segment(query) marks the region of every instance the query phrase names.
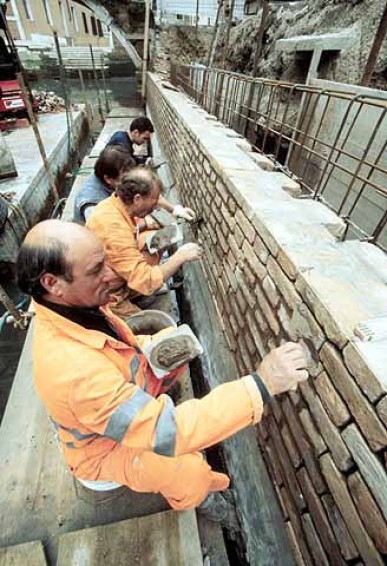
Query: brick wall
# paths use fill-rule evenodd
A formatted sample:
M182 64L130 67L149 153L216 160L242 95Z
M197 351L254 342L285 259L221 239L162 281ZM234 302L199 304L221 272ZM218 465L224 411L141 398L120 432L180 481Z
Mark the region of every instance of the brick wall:
M352 333L355 323L386 311L387 299L386 281L387 260L382 251L367 243L336 241L345 226L320 203L292 198L286 190L288 182L282 174L260 169L244 142L182 94L164 86L155 75L148 79L148 101L155 125L183 202L205 219L197 235L204 248L203 275L212 295L220 322L240 375L250 372L270 349L289 339L302 341L310 353L310 379L294 392L275 398L257 429L257 436L277 495L296 562L300 564L382 564L387 552L387 477L386 473L387 417L386 341L357 343Z

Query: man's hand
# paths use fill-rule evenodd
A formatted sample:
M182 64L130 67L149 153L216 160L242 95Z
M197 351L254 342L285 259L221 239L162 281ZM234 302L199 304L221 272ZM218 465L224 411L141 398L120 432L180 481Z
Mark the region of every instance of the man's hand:
M196 216L195 212L191 209L186 207L184 207L178 204L174 206L172 213L175 217L180 218L182 218L190 222L194 221L196 217Z
M271 395L276 395L291 389L294 390L300 381L304 381L308 378L307 361L302 347L298 344L291 342L287 342L278 348L274 349L264 358L257 371L267 389Z
M146 215L144 218L145 228L147 230L159 230L161 227L159 223L150 215Z
M181 260L182 264L200 259L202 252L201 248L195 243L188 243L183 245L176 251L174 255L176 255Z

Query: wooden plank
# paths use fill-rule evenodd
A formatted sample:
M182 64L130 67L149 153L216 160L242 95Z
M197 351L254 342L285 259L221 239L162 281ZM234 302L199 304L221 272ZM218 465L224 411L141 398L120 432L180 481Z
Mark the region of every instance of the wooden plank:
M203 560L197 528L195 511L177 512L169 511L145 517L123 521L109 525L96 527L65 534L60 537L57 566L72 566L76 564L87 564L87 566L117 566L127 564L136 564L136 566L153 566L171 564L175 566L202 566Z
M0 566L23 566L28 564L28 566L47 566L46 560L42 543L41 541L32 541L24 544L8 547L0 548Z

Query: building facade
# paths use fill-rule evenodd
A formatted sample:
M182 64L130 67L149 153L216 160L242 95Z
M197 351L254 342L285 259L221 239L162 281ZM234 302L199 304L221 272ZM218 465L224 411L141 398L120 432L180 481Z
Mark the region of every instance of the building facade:
M81 2L76 2L72 0L10 0L7 4L7 21L15 43L20 47L36 48L54 46L53 30L56 30L61 45L77 47L92 45L96 47L106 48L113 47L111 34L107 27L98 19L94 13Z
M196 11L198 6L199 18L198 25L214 25L218 7L218 0L153 0L153 11L155 15L155 20L157 24L192 25L196 25ZM244 0L235 0L233 19L238 20L243 19L244 4ZM230 0L226 0L223 5L226 9L231 4Z

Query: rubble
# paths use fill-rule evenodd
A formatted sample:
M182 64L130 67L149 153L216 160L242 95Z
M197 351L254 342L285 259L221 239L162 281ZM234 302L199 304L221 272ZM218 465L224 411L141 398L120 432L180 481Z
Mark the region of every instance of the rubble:
M56 92L50 91L32 91L33 98L37 102L38 110L39 112L46 113L62 112L66 110L65 105L65 100L54 93Z

